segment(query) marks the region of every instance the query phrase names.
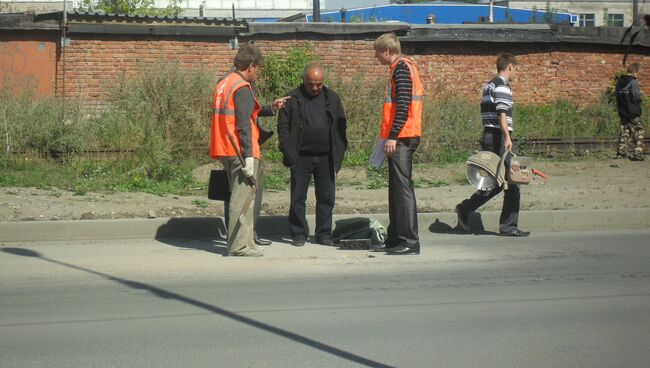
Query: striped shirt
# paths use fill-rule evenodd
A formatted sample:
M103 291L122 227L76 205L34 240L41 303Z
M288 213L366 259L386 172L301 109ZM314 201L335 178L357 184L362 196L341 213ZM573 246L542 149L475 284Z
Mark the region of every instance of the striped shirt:
M484 128L500 128L499 119L500 113L505 112L509 131L513 132L513 123L512 114L513 98L511 88L506 78L499 75L493 79L484 86L481 107L482 122Z
M404 61L399 61L396 66L391 77L393 81L395 88L391 93L396 105L396 111L389 134L389 139L397 140L398 136L407 120L410 105L412 97L412 82L410 70Z

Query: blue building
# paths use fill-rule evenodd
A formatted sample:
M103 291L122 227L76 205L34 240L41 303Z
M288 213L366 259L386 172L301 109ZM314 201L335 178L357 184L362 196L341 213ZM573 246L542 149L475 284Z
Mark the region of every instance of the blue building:
M432 16L436 24L486 23L489 15L489 4L474 4L439 1L439 2L397 5L397 4L351 9L345 10L345 22L381 22L396 21L414 24L427 24L427 18ZM541 23L574 24L578 21L577 16L569 13L552 11L548 15L545 9L534 10L509 8L504 6L493 6L493 23ZM321 12L321 22L341 22L343 18L340 11ZM312 22L312 15L305 15L306 21Z

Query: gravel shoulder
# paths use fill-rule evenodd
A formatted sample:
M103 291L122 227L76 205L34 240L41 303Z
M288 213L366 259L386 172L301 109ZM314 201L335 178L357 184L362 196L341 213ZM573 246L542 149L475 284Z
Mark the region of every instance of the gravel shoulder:
M50 189L3 187L0 191L0 221L38 221L57 220L216 216L223 216L223 202L207 201L207 194L186 196L176 195L161 196L145 193L89 193L76 196L74 192L54 188ZM534 166L551 176L545 186L537 183L522 187L521 204L523 210L610 209L643 208L650 207L650 196L648 192L650 181L650 161L634 162L623 160L582 160L578 161L538 161ZM473 188L466 184L464 163L441 165L418 165L414 171L419 212L452 212L455 205L473 192ZM364 170L357 168L343 168L339 174L335 213L387 213L387 188L367 189L371 181ZM267 191L264 196L262 215L287 215L289 205L289 188L282 191ZM211 164L195 169L195 175L198 181L206 183ZM502 201L497 199L487 203L484 210L498 210ZM312 188L308 196L308 211L313 214L315 200Z

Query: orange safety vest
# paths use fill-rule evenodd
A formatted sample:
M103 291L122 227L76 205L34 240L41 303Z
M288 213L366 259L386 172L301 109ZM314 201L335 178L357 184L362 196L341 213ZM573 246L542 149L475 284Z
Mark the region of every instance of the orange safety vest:
M392 78L396 65L401 61L405 62L410 71L412 86L412 96L409 108L407 120L397 138L416 137L421 136L422 103L423 97L423 88L418 70L411 60L404 57L398 57L392 64L390 70L390 77L386 87L383 108L383 116L380 137L386 139L388 138L396 113L396 104L394 100L396 96L395 86Z
M235 72L231 72L218 82L213 95L213 112L210 135L210 157L215 158L237 156L236 152L228 137L228 133L231 134L238 149L242 154L241 147L236 127L235 107L234 96L237 90L246 87L252 89L250 83L243 79L239 73ZM258 142L259 130L256 121L260 108L259 102L254 96L255 102L254 110L250 118L252 136L253 152L253 156L259 159L260 155L260 147Z

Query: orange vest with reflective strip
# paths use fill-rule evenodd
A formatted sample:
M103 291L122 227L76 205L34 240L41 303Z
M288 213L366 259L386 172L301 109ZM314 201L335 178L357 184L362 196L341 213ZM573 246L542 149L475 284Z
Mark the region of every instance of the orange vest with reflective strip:
M396 94L394 82L392 77L396 66L400 61L404 61L410 71L412 86L412 96L409 108L407 120L397 138L416 137L421 136L421 125L423 92L423 88L418 70L411 60L404 57L398 57L392 64L390 70L390 77L385 90L385 98L383 108L383 116L380 137L386 139L388 138L396 112L396 107L395 98Z
M252 90L250 83L243 79L241 75L235 72L231 72L218 82L213 95L213 112L210 135L210 157L216 159L223 157L237 156L236 152L228 137L228 133L231 133L238 150L242 153L238 134L236 128L235 107L234 96L237 90L241 88L248 88ZM258 141L259 131L256 121L260 108L259 103L255 97L255 108L250 118L253 150L253 156L259 159L260 155L260 149Z

